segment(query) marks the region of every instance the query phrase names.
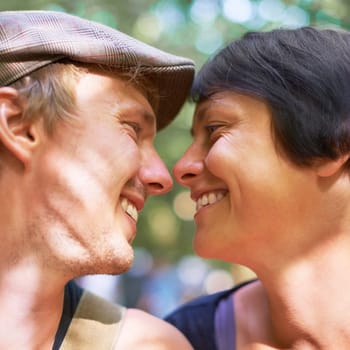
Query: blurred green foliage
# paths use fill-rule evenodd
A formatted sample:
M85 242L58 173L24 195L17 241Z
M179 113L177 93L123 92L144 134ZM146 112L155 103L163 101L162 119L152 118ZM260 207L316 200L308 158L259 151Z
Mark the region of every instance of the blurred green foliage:
M0 0L0 10L54 10L68 12L112 26L150 44L179 55L190 57L195 61L198 69L217 49L249 30L267 30L282 26L300 26L307 25L332 26L350 29L350 1L345 0L179 0L57 0ZM174 262L184 255L192 254L192 242L194 227L187 201L183 200L184 196L179 196L186 190L175 184L173 191L158 198L150 198L140 217L137 237L134 244L149 249L155 257L164 257ZM186 104L175 122L157 136L156 143L160 153L170 170L191 140L189 130L193 109L192 104Z

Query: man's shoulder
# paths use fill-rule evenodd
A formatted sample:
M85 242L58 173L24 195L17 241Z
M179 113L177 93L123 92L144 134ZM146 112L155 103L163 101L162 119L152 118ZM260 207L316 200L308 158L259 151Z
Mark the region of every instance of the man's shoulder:
M112 303L86 290L80 289L81 294L79 300L72 317L61 345L60 349L64 350L79 349L112 349L116 343L121 332L125 311L124 307ZM80 290L74 284L70 284L68 293L71 297Z
M134 349L157 350L155 349L164 350L179 350L177 349L191 350L192 348L184 336L175 327L159 318L141 310L131 308L126 310L125 320L123 324L123 328L118 345L124 349Z
M109 301L91 292L85 290L82 296L74 317L83 317L87 319L90 319L105 323L116 323L121 322L124 315L126 311L125 307L115 303Z
M182 334L174 327L168 323L150 314L138 309L130 309L118 304L109 301L95 294L82 289L82 294L73 318L65 341L70 347L62 347L63 350L79 348L90 349L116 349L131 350L135 349L150 350L192 350L192 348ZM73 292L77 286L71 285Z

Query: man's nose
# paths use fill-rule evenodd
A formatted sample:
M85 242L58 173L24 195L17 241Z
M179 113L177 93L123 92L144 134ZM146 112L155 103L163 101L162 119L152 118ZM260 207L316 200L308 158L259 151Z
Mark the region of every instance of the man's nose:
M163 194L171 190L173 186L173 181L169 172L167 168L155 149L150 149L144 152L143 159L143 164L140 170L139 176L141 181L145 187L148 195L156 195Z

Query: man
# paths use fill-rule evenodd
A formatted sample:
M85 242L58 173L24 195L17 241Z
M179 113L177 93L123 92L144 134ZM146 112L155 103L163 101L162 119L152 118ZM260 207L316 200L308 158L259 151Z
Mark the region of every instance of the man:
M119 274L128 269L133 261L132 242L136 232L137 216L148 196L167 192L172 186L172 180L166 168L153 147L155 132L169 124L182 106L193 78L194 68L192 61L157 50L106 26L61 13L38 11L0 12L0 169L1 223L0 349L187 349L191 348L179 332L166 323L138 310L126 310L83 291L69 281L81 275L98 273Z

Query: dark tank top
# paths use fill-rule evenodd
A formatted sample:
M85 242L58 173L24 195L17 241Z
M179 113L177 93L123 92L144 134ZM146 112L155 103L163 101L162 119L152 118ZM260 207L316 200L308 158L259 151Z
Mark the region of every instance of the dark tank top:
M64 296L64 301L63 310L58 329L56 333L54 342L52 350L59 350L60 347L64 339L68 329L83 293L83 289L77 285L74 281L70 281L65 287Z
M231 289L208 295L197 298L183 305L174 311L169 315L165 317L165 320L173 325L181 331L189 341L195 350L219 350L224 349L235 350L235 340L236 336L234 332L234 308L232 300L232 295L244 286L256 280L251 280L238 285Z

